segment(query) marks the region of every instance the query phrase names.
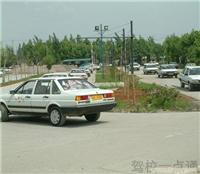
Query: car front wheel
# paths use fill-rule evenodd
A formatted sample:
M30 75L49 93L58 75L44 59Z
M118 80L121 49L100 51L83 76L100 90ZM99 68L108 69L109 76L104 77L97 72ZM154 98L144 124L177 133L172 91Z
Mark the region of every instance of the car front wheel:
M1 117L1 121L4 122L10 121L9 120L9 116L7 108L4 106L6 105L0 104Z
M66 118L62 113L63 112L61 112L59 107L52 107L50 110L49 114L49 118L52 125L55 126L61 126L65 124Z
M100 113L94 113L96 114L91 114L85 115L86 120L90 122L94 122L97 121L100 117Z

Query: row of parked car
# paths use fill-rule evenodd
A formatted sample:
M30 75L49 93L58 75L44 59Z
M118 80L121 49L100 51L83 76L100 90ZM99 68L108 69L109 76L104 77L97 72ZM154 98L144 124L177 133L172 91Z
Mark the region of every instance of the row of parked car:
M84 64L86 65L81 65L79 68L73 69L68 73L64 72L48 73L43 75L43 77L51 77L55 76L60 77L79 77L83 79L88 80L89 76L90 77L94 70L98 69L98 67L92 64Z
M88 76L94 69L87 68L87 71L83 70L83 66L78 69L74 69L69 73L52 73L46 74L41 77L28 80L20 85L15 89L11 90L9 94L0 95L0 102L1 120L5 122L5 121L9 121L10 115L15 114L37 116L48 116L50 123L54 126L61 126L66 122L66 117L72 117L77 116L79 117L84 116L87 121L93 122L97 121L100 117L100 112L111 110L116 104L114 95L112 90L106 90L97 88L95 85L87 81Z
M192 63L188 63L182 71L183 72L179 72L178 68L178 64L174 62L169 64L164 64L158 65L160 64L155 62L153 63L148 63L144 64L143 71L143 72L145 75L150 74L157 74L158 78L171 77L179 78L182 89L183 88L187 85L188 85L188 89L191 91L197 88L200 88L200 66L196 66L196 64ZM140 70L140 66L136 61L133 65L134 70ZM130 71L130 64L128 67Z

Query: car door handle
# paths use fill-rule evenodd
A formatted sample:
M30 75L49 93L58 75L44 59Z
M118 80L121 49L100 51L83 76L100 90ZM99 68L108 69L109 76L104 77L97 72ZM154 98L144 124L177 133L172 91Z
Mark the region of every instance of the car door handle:
M43 96L43 98L50 98L47 96Z
M25 98L32 98L29 96L25 96Z

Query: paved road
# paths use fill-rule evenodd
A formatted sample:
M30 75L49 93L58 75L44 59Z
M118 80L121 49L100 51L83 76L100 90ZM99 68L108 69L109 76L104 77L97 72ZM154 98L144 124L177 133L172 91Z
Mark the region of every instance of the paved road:
M145 75L144 76L143 71L135 71L134 73L141 78L141 81L149 83L154 83L164 86L172 87L175 88L181 92L181 93L191 97L197 100L200 100L200 91L188 91L187 87L186 89L185 87L184 89L180 87L180 81L176 78L158 78L157 75Z
M177 160L183 161L185 166L188 160L190 162L199 160L199 147L200 134L199 130L200 116L197 112L189 112L185 113L152 113L140 114L118 113L102 113L101 119L96 123L89 123L83 118L74 119L70 118L63 127L52 127L46 118L31 118L13 117L11 121L0 123L2 146L2 150L1 154L2 160L2 173L68 173L114 173L125 173L132 174L136 168L135 164L141 160L144 164L141 168L145 170L147 160L153 160L157 165L173 165L177 163ZM175 173L174 171L181 173L191 171L188 169L177 169L173 167L168 168L161 166L154 170L154 172L161 173ZM195 170L193 167L191 170Z

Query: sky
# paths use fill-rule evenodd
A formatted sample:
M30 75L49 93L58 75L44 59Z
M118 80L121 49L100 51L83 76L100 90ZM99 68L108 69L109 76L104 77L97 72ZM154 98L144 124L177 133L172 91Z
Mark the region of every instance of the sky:
M54 32L59 39L62 39L65 35L69 36L71 34L75 37L78 33L83 37L99 36L99 33L94 31L94 27L101 24L103 25L108 25L109 31L105 32L103 36L113 36L116 31L120 36L122 33L122 29L125 28L126 35L130 36L130 20L133 20L133 33L137 36L141 35L146 38L151 35L157 42L162 42L165 38L167 36L172 34L181 35L185 33L190 32L194 29L199 30L200 26L200 0L176 1L167 1L159 0L155 1L147 0L138 1L134 0L124 1L119 1L110 0L109 2L105 1L86 1L82 0L76 1L59 1L53 0L33 1L27 0L25 1L9 0L1 2L0 14L1 24L1 41L5 44L15 44L32 39L35 35L45 40Z

